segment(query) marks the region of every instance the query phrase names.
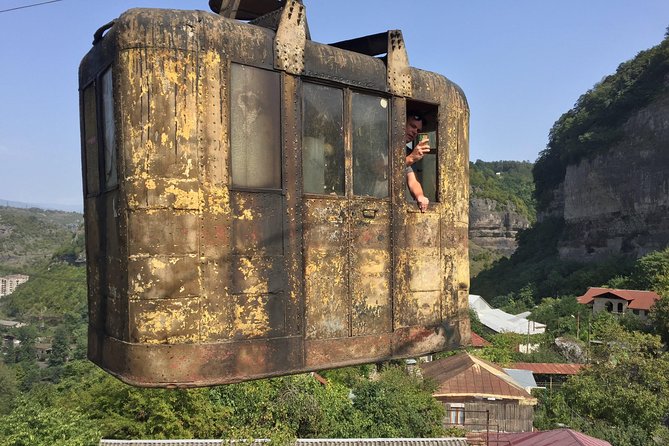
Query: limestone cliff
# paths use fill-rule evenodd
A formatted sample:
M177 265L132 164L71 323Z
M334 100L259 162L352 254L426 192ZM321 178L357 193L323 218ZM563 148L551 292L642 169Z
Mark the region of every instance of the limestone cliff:
M470 201L469 222L469 236L470 242L483 249L492 251L500 255L508 257L514 252L517 246L516 237L518 231L529 227L530 223L527 217L519 213L515 206L511 203L503 204L488 198L481 198L471 197Z
M563 182L553 193L553 201L540 218L550 214L564 217L565 229L558 245L561 258L566 259L592 261L618 254L626 255L637 258L649 252L667 247L669 243L669 94L665 94L631 115L622 127L623 137L607 151L589 159L582 159L577 164L567 165Z

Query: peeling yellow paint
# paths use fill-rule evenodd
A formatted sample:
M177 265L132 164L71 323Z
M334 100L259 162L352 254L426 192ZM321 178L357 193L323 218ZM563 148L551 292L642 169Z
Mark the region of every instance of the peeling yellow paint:
M214 187L209 184L206 184L206 190L208 190L208 194L206 197L205 207L212 213L216 215L230 215L231 213L230 198L228 189L224 187Z
M193 164L192 159L189 158L186 163L186 166L184 170L184 175L185 177L189 177L190 176L190 172L193 168Z
M253 220L254 218L252 211L249 209L244 209L240 215L236 215L235 218L239 220Z
M245 305L235 305L235 317L234 330L245 336L254 337L265 335L269 330L269 316L266 310L266 304L261 296L254 296L249 299ZM251 299L255 300L252 303Z
M200 201L199 197L199 193L197 190L193 191L185 191L174 186L175 185L171 185L165 188L165 193L173 195L174 199L174 207L182 209L198 209Z
M149 264L151 269L151 274L155 274L157 270L161 270L166 268L167 264L164 262L156 258L152 258L149 260Z

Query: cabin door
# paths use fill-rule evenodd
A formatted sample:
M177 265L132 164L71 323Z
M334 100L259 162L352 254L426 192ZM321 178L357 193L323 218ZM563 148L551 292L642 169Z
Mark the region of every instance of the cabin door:
M303 232L305 295L305 335L307 342L307 365L325 360L334 363L352 362L360 358L386 357L389 352L389 344L383 335L391 332L391 268L388 130L389 109L387 98L324 85L303 83L303 142L302 147L303 203ZM327 340L350 338L350 343L332 343Z

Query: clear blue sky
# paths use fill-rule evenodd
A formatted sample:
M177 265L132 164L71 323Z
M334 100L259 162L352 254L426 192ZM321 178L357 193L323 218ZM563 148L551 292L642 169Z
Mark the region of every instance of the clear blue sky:
M545 147L549 130L560 115L570 109L579 97L605 76L614 72L618 65L660 42L669 24L669 0L417 0L304 0L313 40L326 43L393 29L402 29L411 65L442 74L461 86L467 96L471 111L470 144L471 160L534 160ZM207 0L64 0L40 6L0 13L0 104L0 200L78 206L82 201L81 185L77 71L80 60L90 48L93 34L97 28L131 7L150 7L209 10ZM46 0L0 0L0 10L38 3Z

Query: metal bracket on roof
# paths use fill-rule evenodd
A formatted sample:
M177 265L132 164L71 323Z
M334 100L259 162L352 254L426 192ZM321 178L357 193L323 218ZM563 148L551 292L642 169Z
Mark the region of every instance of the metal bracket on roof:
M411 97L412 93L412 87L409 63L408 58L401 31L397 30L391 30L385 32L329 44L332 46L372 56L378 56L386 54L382 59L386 61L388 90L392 93L400 96Z
M401 31L399 30L388 31L387 56L387 82L389 91L393 94L408 97L412 97L412 84L408 56Z
M236 18L237 11L239 7L241 0L210 0L209 3L211 9L219 14L224 17L232 18Z
M294 0L289 0L286 4L283 9L278 27L276 32L274 44L274 67L292 74L300 74L304 71L305 61L305 47L308 31L307 33L306 11L304 6L300 1Z

